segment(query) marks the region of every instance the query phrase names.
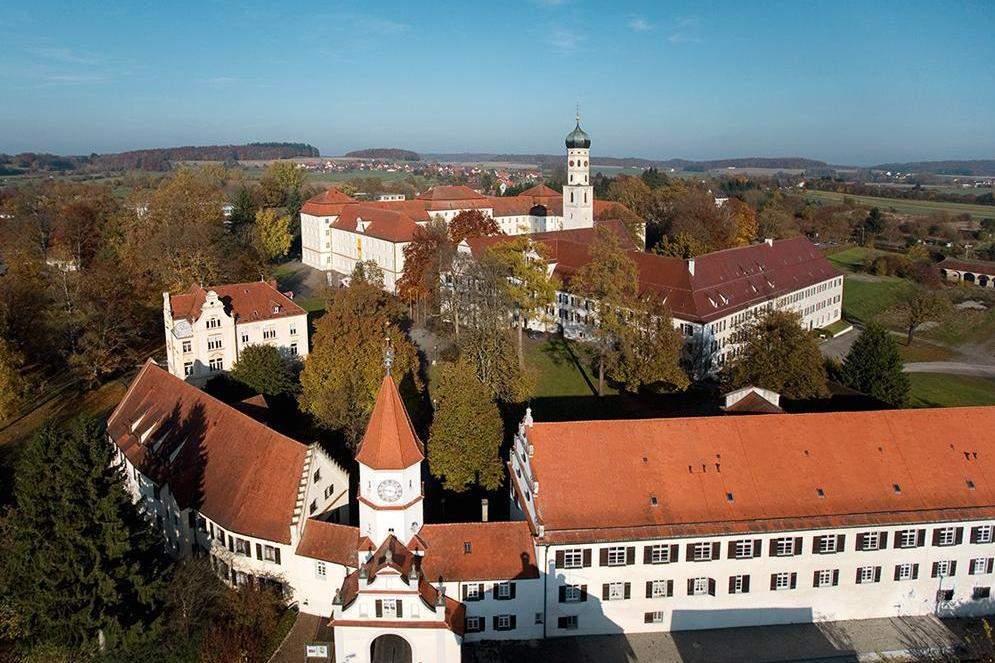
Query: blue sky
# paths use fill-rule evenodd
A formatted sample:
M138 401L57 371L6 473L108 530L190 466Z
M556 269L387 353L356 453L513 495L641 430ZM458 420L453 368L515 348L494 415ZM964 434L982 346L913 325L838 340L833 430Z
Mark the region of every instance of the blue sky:
M396 146L424 151L560 152L578 101L596 155L702 158L795 155L856 164L908 159L995 158L995 2L883 2L596 2L592 0L510 0L500 3L335 2L26 2L3 0L0 13L0 151L104 152L145 147L272 140L307 141L329 155L364 147Z

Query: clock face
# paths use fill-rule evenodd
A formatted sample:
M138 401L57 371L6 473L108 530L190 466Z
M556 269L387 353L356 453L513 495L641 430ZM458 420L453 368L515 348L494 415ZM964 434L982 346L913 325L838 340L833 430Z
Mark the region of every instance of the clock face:
M380 498L387 502L394 502L401 498L402 488L400 483L394 480L389 479L380 482L377 489L378 494Z

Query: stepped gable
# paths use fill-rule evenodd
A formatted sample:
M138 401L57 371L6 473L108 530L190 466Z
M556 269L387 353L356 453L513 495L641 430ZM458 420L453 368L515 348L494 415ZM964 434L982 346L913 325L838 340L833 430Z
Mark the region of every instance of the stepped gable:
M123 398L108 420L108 435L130 462L159 486L167 484L181 507L196 509L228 531L289 544L298 488L304 466L307 446L277 432L167 372L149 360L132 382Z
M376 469L402 469L420 462L424 459L423 447L416 435L393 379L387 373L382 382L373 409L356 458L357 462Z

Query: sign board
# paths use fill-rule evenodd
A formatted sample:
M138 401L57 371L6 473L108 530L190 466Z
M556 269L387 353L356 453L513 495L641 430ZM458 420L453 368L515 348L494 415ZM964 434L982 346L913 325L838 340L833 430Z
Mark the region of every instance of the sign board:
M328 645L322 644L306 644L306 657L311 658L311 657L320 658L328 658Z

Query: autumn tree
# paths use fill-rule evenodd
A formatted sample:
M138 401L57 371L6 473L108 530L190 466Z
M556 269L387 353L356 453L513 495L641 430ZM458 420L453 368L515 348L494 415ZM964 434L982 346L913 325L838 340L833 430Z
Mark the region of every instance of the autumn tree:
M295 202L301 197L301 193L306 181L306 172L293 161L274 161L268 165L260 180L260 186L265 205L269 207L286 208L294 215L297 211L293 207Z
M757 237L763 239L782 239L791 237L798 234L797 226L792 216L780 206L774 205L768 205L763 208L758 217Z
M737 229L734 241L737 246L741 246L748 245L756 239L758 231L758 221L756 212L751 206L735 198L730 198L725 204L728 210L730 216Z
M396 285L399 297L413 307L417 304L430 304L438 291L440 272L440 265L444 265L451 253L452 247L447 226L441 219L434 219L415 230L413 238L403 249L404 261L403 272Z
M906 344L911 345L913 341L915 331L922 323L940 321L950 310L950 301L942 291L932 290L920 285L916 284L906 288L896 305L892 309L892 313L897 315L902 322L903 326L907 333Z
M648 209L652 193L651 189L640 177L624 175L619 175L609 183L606 196L608 200L620 203L641 217L645 217Z
M708 247L709 252L734 247L740 230L727 209L716 205L713 194L698 187L688 190L674 199L664 232L668 236L673 238L683 234Z
M26 384L20 373L19 369L23 364L23 355L13 349L5 338L0 337L0 424L16 415L26 390Z
M627 317L636 300L638 285L638 272L634 262L621 247L618 237L607 228L599 228L591 248L591 258L575 275L571 282L571 290L591 303L592 309L589 320L594 332L594 339L598 369L598 396L603 395L606 365L627 322Z
M230 377L258 393L271 396L296 392L299 385L298 379L299 365L297 361L286 356L277 348L267 344L253 344L242 349L237 360L230 371Z
M503 423L492 393L477 377L473 367L466 360L442 365L438 369L438 385L433 394L436 406L428 442L428 459L431 473L442 480L445 488L457 492L463 492L473 485L478 485L488 490L495 490L500 486L503 476L503 467L499 453L503 435Z
M465 239L471 237L483 237L503 234L500 227L494 219L477 209L459 211L449 223L448 227L450 240L456 246Z
M800 314L785 310L769 310L750 322L743 331L744 340L739 353L732 365L731 376L734 387L755 386L772 390L790 398L800 399L820 397L828 394L825 366L815 338L800 326Z
M291 219L289 215L280 215L275 208L259 209L255 215L255 220L253 236L253 244L260 255L268 261L272 261L286 255L290 248L292 240L292 234L290 230Z
M523 334L529 319L541 311L553 301L557 288L554 280L550 278L545 246L524 236L519 236L486 249L493 257L505 277L500 282L507 300L512 305L516 322L519 364L524 368L524 357Z
M845 385L874 397L895 407L901 407L907 404L910 393L910 384L908 376L903 372L903 363L896 343L891 334L882 326L872 322L867 325L852 346L842 364L841 375L842 381Z
M708 245L695 237L686 233L681 232L672 237L664 235L654 249L655 254L687 259L710 252Z
M689 384L688 376L681 367L681 357L684 341L683 336L674 326L669 310L656 295L647 295L635 303L625 323L619 330L616 350L611 356L608 374L611 379L623 385L626 391L634 392L644 387L662 387L670 389L685 389Z
M313 415L325 428L341 430L350 444L356 444L360 439L384 374L384 360L387 338L393 348L394 357L390 374L403 389L405 378L416 389L420 389L417 352L404 331L404 306L390 294L368 283L359 282L332 292L327 304L326 312L317 323L310 352L305 361L301 377L300 407Z

